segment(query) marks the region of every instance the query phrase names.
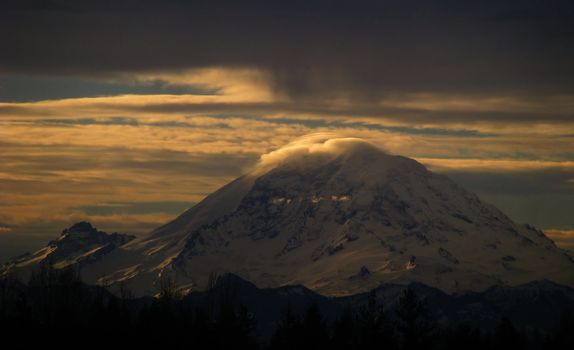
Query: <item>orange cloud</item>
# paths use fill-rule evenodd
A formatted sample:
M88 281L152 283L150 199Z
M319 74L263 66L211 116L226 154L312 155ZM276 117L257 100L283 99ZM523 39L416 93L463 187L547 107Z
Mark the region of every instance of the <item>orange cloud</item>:
M502 172L529 171L549 169L567 169L574 170L574 161L553 161L531 160L509 160L487 159L459 159L421 158L417 158L418 161L437 171L485 171Z
M544 230L545 234L555 242L559 247L570 250L574 252L574 230L549 229Z

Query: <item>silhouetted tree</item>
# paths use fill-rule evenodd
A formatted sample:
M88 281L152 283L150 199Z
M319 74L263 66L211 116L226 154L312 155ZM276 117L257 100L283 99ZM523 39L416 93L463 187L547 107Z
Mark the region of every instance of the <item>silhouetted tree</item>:
M356 349L358 345L357 327L354 314L349 308L345 308L345 309L341 315L334 323L333 328L333 332L331 340L331 349Z
M307 309L301 324L303 332L303 337L306 341L306 346L315 349L320 349L326 347L328 343L328 332L326 324L321 314L317 304L311 303Z
M444 340L444 345L446 349L458 350L462 349L469 350L476 350L483 349L486 345L484 344L484 340L482 334L479 329L473 328L467 325L461 325L453 329L442 332Z
M358 314L358 329L360 342L358 346L362 349L371 349L380 347L380 344L385 344L386 348L393 348L392 329L388 324L382 304L378 303L375 289L369 293L367 304L362 307L361 308Z
M492 344L492 347L498 349L502 349L523 348L525 344L521 335L515 328L510 319L505 317L502 318L495 331Z
M560 349L570 349L574 348L574 314L571 309L567 309L563 311L560 320L555 333L554 339L551 340L551 344L553 348Z
M222 306L218 317L214 324L214 331L217 341L218 348L225 349L235 348L244 349L256 348L256 342L253 333L255 322L254 318L242 305L237 312L230 303Z
M283 311L275 332L270 341L270 347L273 349L283 350L292 349L301 349L304 345L304 339L302 339L302 325L300 317L295 313L289 303Z
M417 297L415 293L411 288L406 288L399 300L397 311L398 321L398 328L402 335L402 345L404 349L416 349L421 348L424 346L428 347L431 339L431 331L432 329L428 319L427 311L424 305Z
M157 298L148 297L135 299L127 298L130 293L112 294L102 287L83 285L76 270L59 270L46 266L33 274L28 285L9 279L0 279L0 344L16 344L15 348L36 348L57 337L58 348L63 349L81 344L90 347L102 348L111 344L122 347L165 348L257 349L255 317L241 303L236 279L218 277L209 292L181 299L173 292L173 283L169 282ZM332 324L321 313L317 304L312 304L300 314L288 307L284 310L268 346L272 349L391 349L400 346L406 349L420 348L470 350L487 348L500 349L574 349L574 315L570 312L564 312L555 330L546 334L531 330L526 333L517 328L507 319L503 319L493 332L484 333L470 326L459 326L455 328L438 327L430 321L430 315L412 290L408 289L400 296L396 311L396 319L385 312L374 292L369 295L366 303L357 312L347 307ZM211 313L206 305L212 303Z
M172 277L167 274L162 274L158 281L158 285L159 291L158 296L159 300L166 302L170 302L181 298L181 294L175 281Z

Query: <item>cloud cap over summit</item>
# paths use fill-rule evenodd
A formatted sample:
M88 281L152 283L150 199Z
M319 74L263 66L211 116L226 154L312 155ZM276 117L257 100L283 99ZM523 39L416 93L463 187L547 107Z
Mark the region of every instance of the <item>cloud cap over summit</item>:
M369 153L376 152L384 152L380 147L367 140L355 137L347 137L339 135L335 133L316 133L301 137L286 145L278 149L262 155L259 162L256 167L256 173L279 166L284 163L292 163L303 164L307 162L322 162L331 160L342 155L350 155L357 152Z

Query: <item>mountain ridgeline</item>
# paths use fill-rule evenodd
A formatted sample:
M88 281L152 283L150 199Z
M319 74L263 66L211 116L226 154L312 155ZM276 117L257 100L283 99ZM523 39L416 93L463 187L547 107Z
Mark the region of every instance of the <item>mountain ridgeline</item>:
M115 233L111 234L98 230L87 222L79 222L63 230L59 238L55 240L50 241L47 246L32 254L27 253L12 259L0 269L0 277L12 274L18 274L22 277L29 277L31 273L45 265L49 265L56 269L62 269L73 268L78 269L98 261L117 248L135 239L135 236L131 235Z

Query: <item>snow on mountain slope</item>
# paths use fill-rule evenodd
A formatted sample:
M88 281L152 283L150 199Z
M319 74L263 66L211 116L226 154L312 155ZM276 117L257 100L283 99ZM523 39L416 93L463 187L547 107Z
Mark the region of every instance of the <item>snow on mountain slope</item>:
M494 207L485 203L444 176L432 173L413 159L388 154L360 139L314 136L305 138L263 156L257 168L220 189L173 221L155 230L147 237L132 241L82 269L82 276L90 281L125 282L139 294L154 294L158 280L168 276L185 288L206 288L211 272L232 272L262 287L301 284L325 295L347 295L372 289L382 282L405 284L419 282L452 293L483 290L494 285L514 285L545 279L574 286L574 261L540 231L527 225L516 224Z
M127 243L135 238L135 236L115 233L109 234L97 230L89 222L80 222L64 230L59 238L48 243L46 247L32 254L26 254L13 259L0 268L0 276L17 271L20 278L26 279L33 268L43 263L50 263L55 269L62 269L73 266L77 266L81 267L99 260L118 247Z
M255 171L255 182L234 211L188 232L183 249L169 266L176 279L202 285L211 270L232 271L262 286L289 284L303 284L324 294L350 294L375 287L382 281L400 283L416 281L451 292L483 289L496 284L519 284L531 280L547 278L569 284L574 283L574 262L541 232L527 226L517 225L497 209L484 203L445 177L431 173L414 160L386 154L368 143L354 139L334 139L299 148L282 150L263 159L263 171Z

